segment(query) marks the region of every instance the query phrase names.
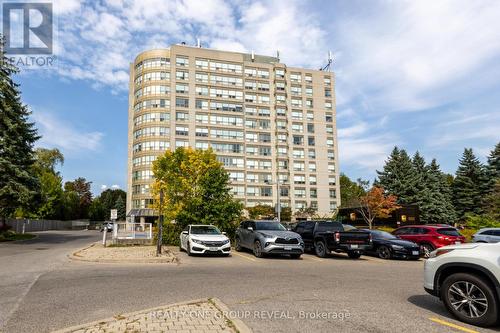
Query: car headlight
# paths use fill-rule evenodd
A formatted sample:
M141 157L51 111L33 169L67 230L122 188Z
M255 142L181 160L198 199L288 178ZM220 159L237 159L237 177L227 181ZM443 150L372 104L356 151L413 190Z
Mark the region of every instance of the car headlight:
M231 241L228 239L225 240L221 243L226 244L227 244Z
M193 241L195 243L199 244L203 244L203 241L195 239L191 239L191 241Z
M403 250L404 248L403 246L397 245L392 245L391 247L395 250Z
M260 234L265 238L274 238L274 236L262 233Z
M455 249L438 249L432 252L431 251L429 258L433 258L437 257L441 255L443 255L453 251Z

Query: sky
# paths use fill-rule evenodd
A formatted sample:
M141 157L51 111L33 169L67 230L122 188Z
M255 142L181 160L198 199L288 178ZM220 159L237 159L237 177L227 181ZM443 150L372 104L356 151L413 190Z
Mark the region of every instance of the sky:
M429 161L435 157L445 172L454 173L464 148L471 147L482 162L500 139L500 1L425 0L413 1L293 1L153 0L117 0L95 1L62 0L53 2L56 27L55 50L58 65L51 69L22 71L15 79L21 84L23 102L29 105L42 138L37 146L60 149L66 157L61 172L66 181L82 176L91 181L94 195L109 187L126 188L128 83L128 67L138 53L147 49L183 42L194 45L199 37L203 47L270 55L280 51L281 60L288 65L318 69L326 64L328 51L334 54L333 68L336 78L337 117L340 171L353 178L373 179L394 146L398 146L413 154L418 150Z

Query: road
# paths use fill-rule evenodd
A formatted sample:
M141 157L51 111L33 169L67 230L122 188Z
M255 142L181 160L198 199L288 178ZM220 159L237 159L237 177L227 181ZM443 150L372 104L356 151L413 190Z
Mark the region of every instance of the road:
M216 296L236 312L231 314L241 319L256 332L394 332L398 331L419 332L499 332L472 327L454 320L448 315L438 300L426 294L422 288L423 262L389 261L365 257L359 260L352 260L342 255L322 259L306 254L299 260L275 258L258 259L247 253L234 253L230 258L212 257L189 257L184 253L179 253L180 264L100 264L70 261L65 255L99 238L100 233L89 231L41 233L38 239L22 244L0 244L0 297L2 309L11 304L16 306L2 329L6 332L45 332L112 316L171 303ZM449 324L459 326L452 329Z

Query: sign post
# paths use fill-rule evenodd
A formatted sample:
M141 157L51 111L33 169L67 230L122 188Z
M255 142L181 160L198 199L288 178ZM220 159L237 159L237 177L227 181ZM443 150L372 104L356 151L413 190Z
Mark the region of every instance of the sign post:
M110 213L111 211L110 218L112 221L116 221L117 219L117 209L112 209L111 208Z

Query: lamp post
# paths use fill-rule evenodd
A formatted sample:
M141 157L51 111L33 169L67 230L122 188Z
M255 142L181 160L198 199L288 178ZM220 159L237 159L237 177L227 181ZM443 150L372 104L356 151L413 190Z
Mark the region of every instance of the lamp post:
M277 216L278 222L281 222L281 213L280 190L280 181L278 180L276 181L277 189ZM263 181L269 185L274 185L274 182L272 182L267 180Z
M163 209L162 211L163 205L163 200L164 198L163 189L160 189L160 193L159 212L159 221L158 230L157 243L157 247L156 256L160 256L162 251L161 252L162 243L163 223Z

